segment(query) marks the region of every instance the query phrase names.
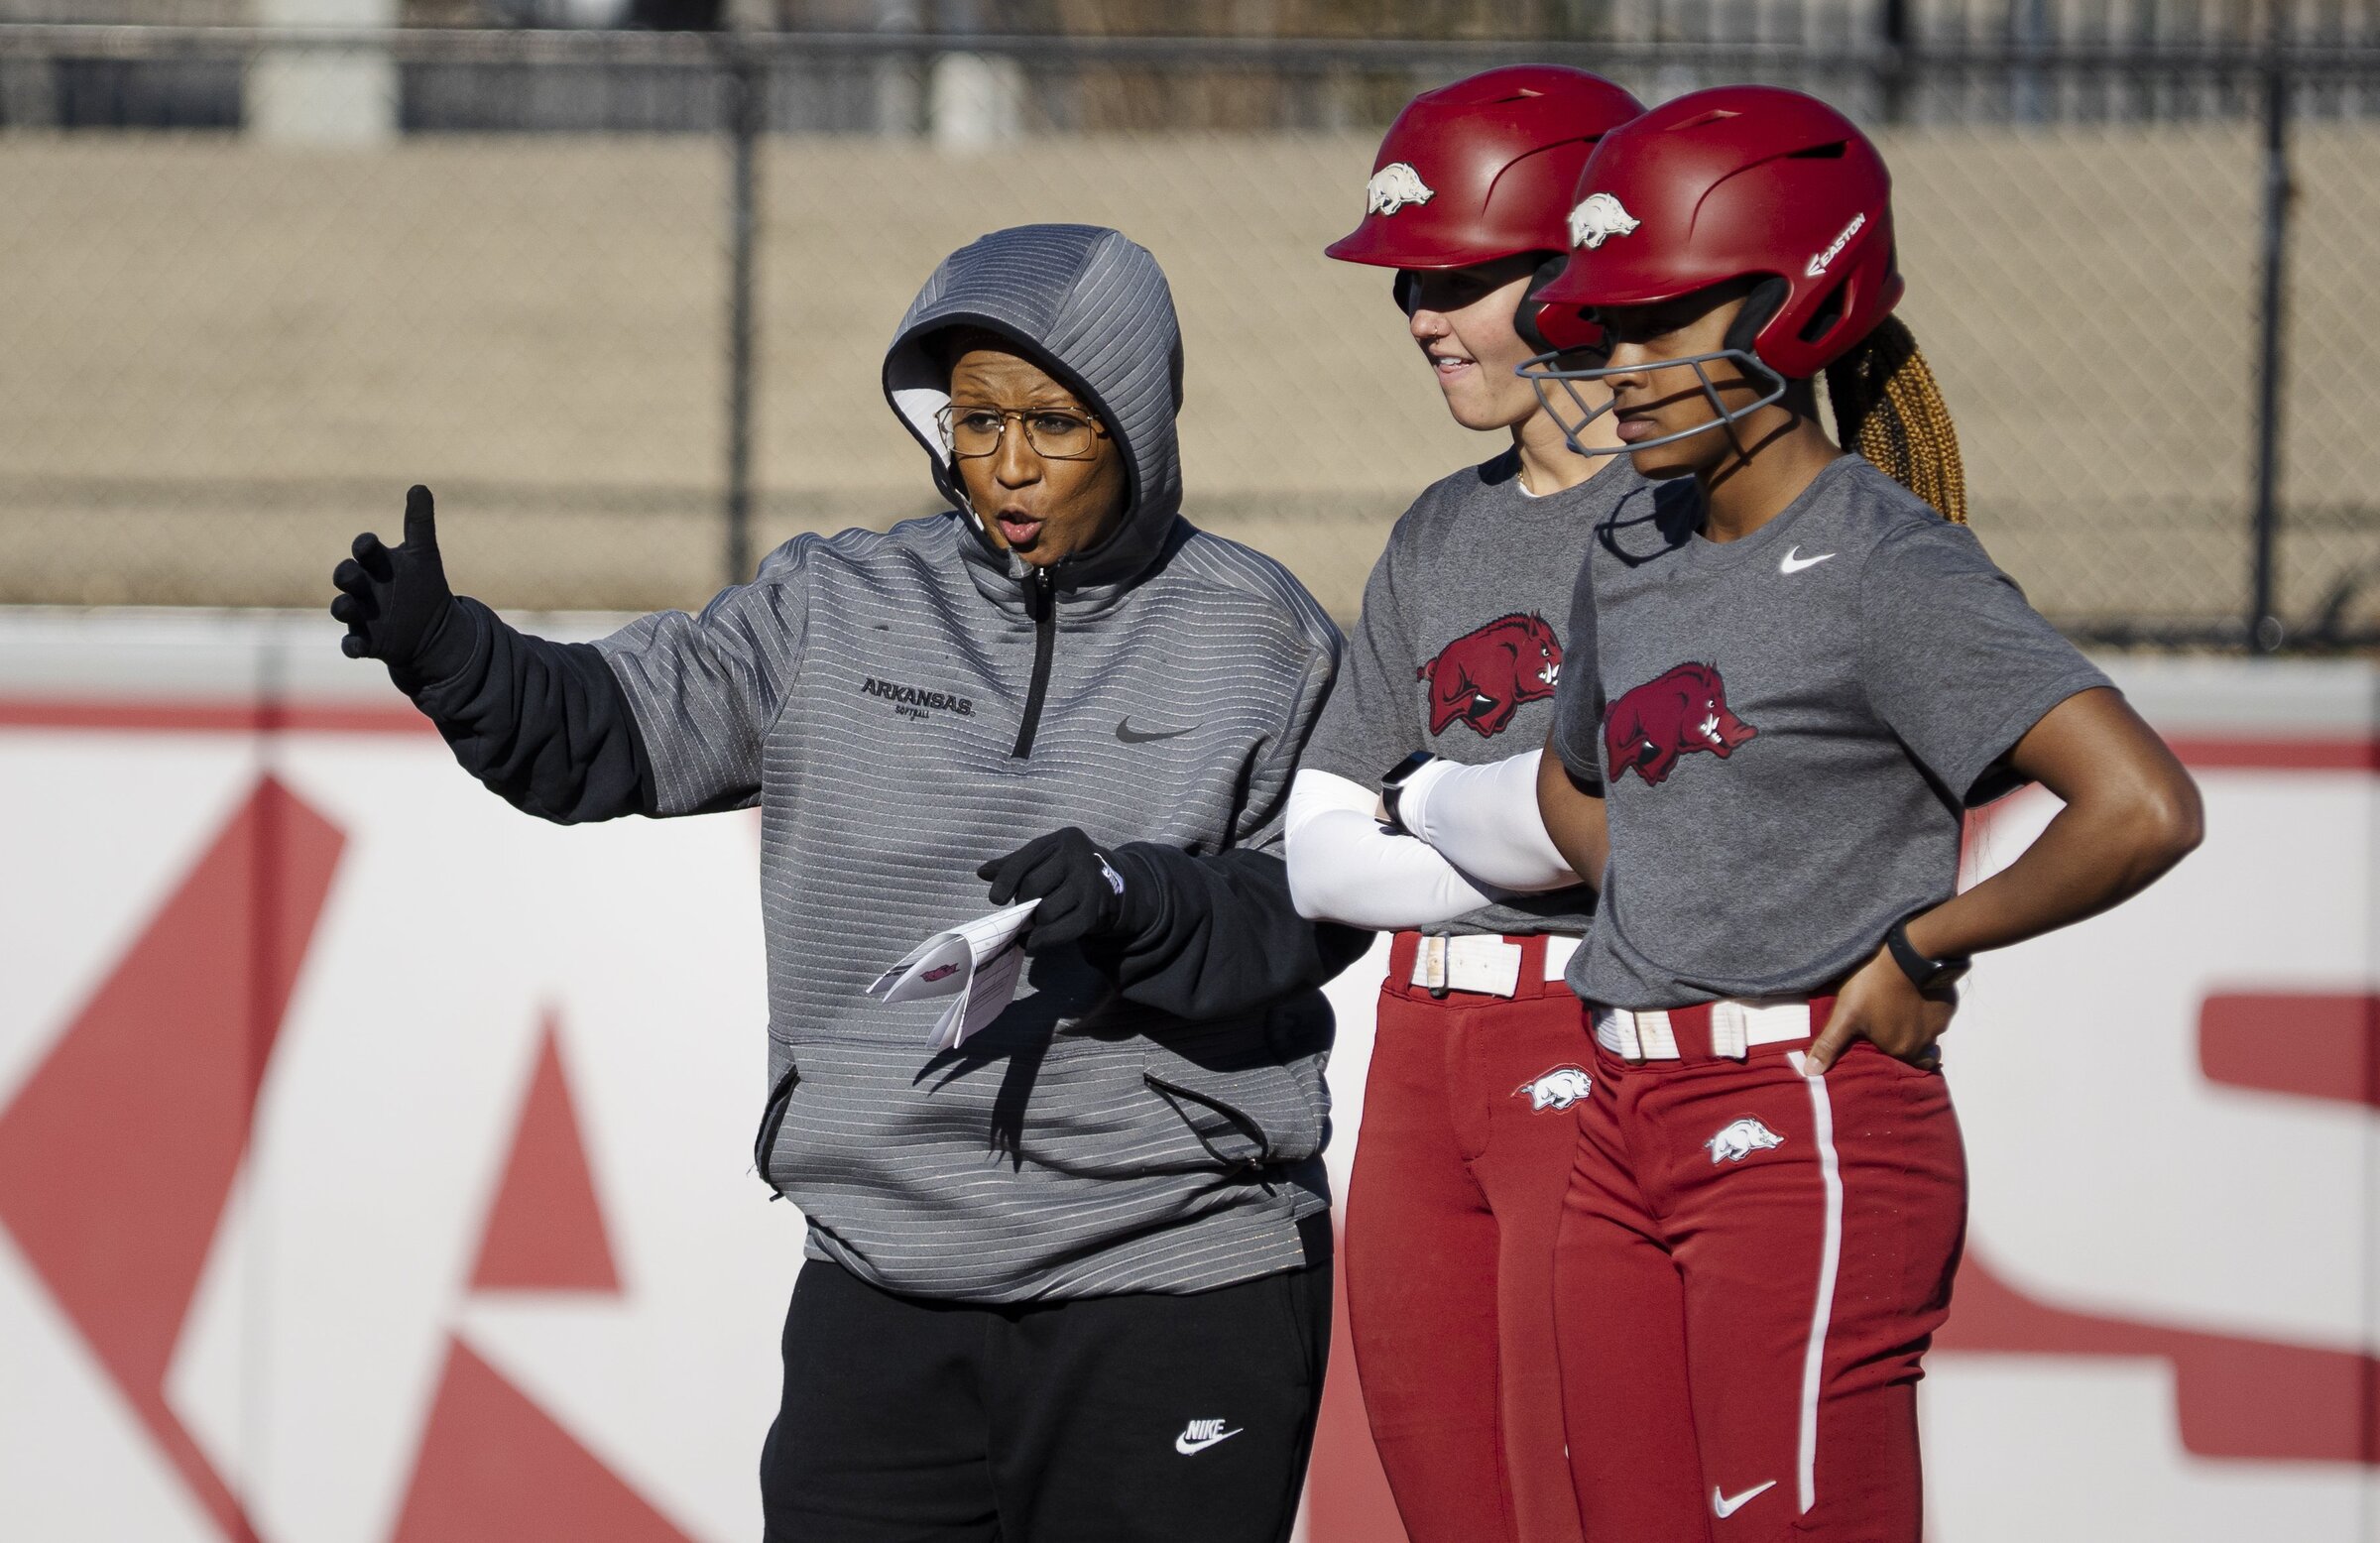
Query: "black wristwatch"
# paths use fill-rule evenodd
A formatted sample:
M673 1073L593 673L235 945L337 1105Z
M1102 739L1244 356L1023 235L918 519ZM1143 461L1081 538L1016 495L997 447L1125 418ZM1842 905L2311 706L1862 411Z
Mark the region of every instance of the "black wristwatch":
M1967 973L1972 961L1967 957L1934 958L1921 953L1907 937L1904 920L1892 924L1884 943L1898 966L1921 993L1929 993L1949 987Z
M1399 799L1404 783L1423 767L1438 759L1432 752L1419 751L1403 759L1382 775L1379 785L1382 802L1388 818L1386 823L1393 832L1406 833L1400 818Z

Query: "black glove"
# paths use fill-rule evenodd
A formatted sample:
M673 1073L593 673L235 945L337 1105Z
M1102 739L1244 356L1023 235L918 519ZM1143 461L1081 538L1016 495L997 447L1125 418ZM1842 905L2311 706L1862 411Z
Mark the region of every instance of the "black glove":
M982 865L977 875L991 883L990 897L995 906L1039 899L1024 942L1025 952L1037 955L1075 943L1131 936L1146 925L1157 896L1137 891L1080 828L1066 827L1039 837L1012 853Z
M407 495L404 544L392 550L369 531L355 538L351 557L339 563L331 578L341 593L329 606L333 618L349 626L341 648L349 658L380 657L395 672L434 682L466 663L472 631L457 615L459 609L444 574L436 541L432 494L425 486L415 485ZM443 657L460 652L464 658Z

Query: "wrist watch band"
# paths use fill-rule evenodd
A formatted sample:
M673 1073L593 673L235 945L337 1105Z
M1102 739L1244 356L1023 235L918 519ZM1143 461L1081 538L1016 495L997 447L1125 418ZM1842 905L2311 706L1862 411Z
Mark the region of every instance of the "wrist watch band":
M1400 818L1399 800L1405 782L1423 767L1437 759L1432 752L1420 751L1405 758L1383 774L1380 780L1380 793L1390 829L1398 833L1408 833Z
M1907 937L1904 921L1895 922L1886 935L1885 944L1898 966L1920 992L1929 992L1945 988L1962 978L1970 967L1970 959L1964 957L1937 959L1920 952Z

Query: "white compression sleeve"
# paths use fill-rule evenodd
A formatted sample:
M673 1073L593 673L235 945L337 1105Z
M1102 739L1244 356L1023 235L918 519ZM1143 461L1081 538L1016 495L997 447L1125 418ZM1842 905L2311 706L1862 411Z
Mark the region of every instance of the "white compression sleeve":
M1378 930L1408 929L1453 919L1490 902L1496 896L1472 882L1430 846L1412 836L1387 832L1373 817L1377 793L1347 778L1311 769L1294 773L1284 821L1285 856L1292 898L1301 916Z
M1401 823L1465 873L1507 891L1534 892L1570 887L1581 882L1554 845L1539 813L1536 786L1542 749L1497 762L1468 767L1445 761L1429 762L1404 782L1397 807Z

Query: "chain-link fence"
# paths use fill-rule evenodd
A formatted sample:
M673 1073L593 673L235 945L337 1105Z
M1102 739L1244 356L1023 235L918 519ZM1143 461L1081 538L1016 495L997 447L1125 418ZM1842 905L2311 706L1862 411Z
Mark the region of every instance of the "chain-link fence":
M997 225L1057 218L1115 224L1153 249L1173 279L1187 333L1186 462L1193 519L1280 555L1344 618L1395 513L1423 484L1495 446L1451 424L1388 300L1384 277L1319 255L1357 216L1378 129L1411 92L1493 62L1538 56L1600 67L1652 98L1730 77L1786 80L1837 99L1872 125L1894 170L1906 307L1961 422L1978 533L2049 614L2095 638L2239 643L2262 613L2294 644L2371 635L2380 606L2380 359L2359 325L2380 295L2365 253L2380 221L2380 51L2354 45L1920 40L1808 24L1796 35L1728 45L1650 34L1586 45L841 33L684 34L0 26L0 601L312 605L354 531L395 525L407 483L432 483L457 582L501 606L627 608L689 604L795 530L884 524L935 507L921 459L878 390L882 347L909 296L942 254ZM2259 600L2257 513L2267 483L2274 562ZM2286 281L2268 371L2266 274Z

